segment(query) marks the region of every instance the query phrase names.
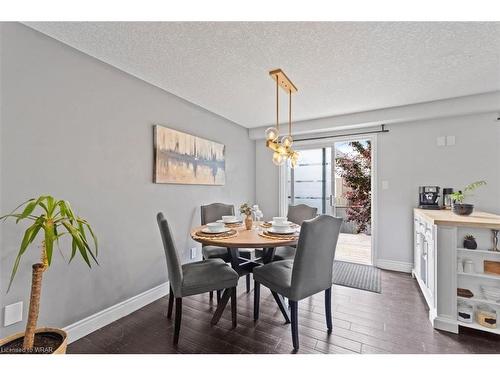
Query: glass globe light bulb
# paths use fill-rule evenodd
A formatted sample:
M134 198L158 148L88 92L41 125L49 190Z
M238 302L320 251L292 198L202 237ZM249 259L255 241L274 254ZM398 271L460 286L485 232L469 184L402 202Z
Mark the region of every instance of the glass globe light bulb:
M276 152L283 156L284 157L286 157L287 153L287 151L285 147L284 147L280 144L278 144L278 146L275 151Z
M277 166L281 166L284 162L285 160L283 156L279 153L274 151L272 159L274 165L275 164Z
M278 138L279 134L277 129L273 127L269 127L271 128L266 129L265 133L266 139L267 140L271 141L275 141Z
M292 169L296 167L298 164L299 159L300 155L297 151L293 151L289 158L290 166Z
M291 146L293 142L293 138L289 135L282 137L281 142L282 146L286 147L290 147Z

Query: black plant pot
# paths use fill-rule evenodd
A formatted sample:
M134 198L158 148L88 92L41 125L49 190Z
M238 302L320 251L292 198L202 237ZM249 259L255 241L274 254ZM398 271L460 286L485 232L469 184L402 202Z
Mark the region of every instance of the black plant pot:
M475 239L464 239L464 240L463 244L464 248L469 249L477 249L477 241L476 243Z
M471 204L455 203L453 204L452 205L452 210L455 214L460 215L466 216L471 214L473 211L474 205Z

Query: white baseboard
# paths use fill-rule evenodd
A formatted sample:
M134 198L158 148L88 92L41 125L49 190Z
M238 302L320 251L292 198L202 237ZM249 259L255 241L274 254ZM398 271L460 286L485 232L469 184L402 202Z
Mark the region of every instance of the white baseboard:
M413 266L413 264L404 262L394 261L390 260L378 259L376 264L378 268L389 270L407 273L411 273Z
M94 314L72 324L64 328L68 335L68 343L73 342L131 313L143 307L168 294L169 290L169 283L167 282L146 291Z
M445 317L440 317L438 316L432 321L434 329L442 330L453 333L458 334L459 330L457 321L456 319L452 319Z

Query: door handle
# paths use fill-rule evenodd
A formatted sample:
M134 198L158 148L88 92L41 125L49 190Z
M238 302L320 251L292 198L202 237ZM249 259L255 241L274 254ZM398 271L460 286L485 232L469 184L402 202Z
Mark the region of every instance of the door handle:
M335 197L332 195L331 194L329 199L330 203L330 207L332 208L331 211L334 216L336 215L336 204Z

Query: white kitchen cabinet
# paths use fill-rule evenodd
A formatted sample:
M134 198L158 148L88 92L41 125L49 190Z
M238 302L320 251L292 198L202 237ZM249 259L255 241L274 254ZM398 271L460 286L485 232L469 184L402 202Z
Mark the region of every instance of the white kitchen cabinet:
M500 261L500 253L488 251L491 246L491 229L500 229L500 216L476 211L471 216L458 216L447 210L430 210L414 209L414 264L412 272L418 283L429 309L429 319L435 328L451 332L458 333L458 326L465 326L500 334L500 324L494 329L484 327L476 323L464 323L457 320L457 302L462 299L474 306L474 311L478 305L486 303L493 309L497 311L497 319L500 319L500 303L485 300L480 291L482 285L496 286L500 288L500 276L485 274L483 268L483 260L491 260ZM462 249L462 245L464 234L474 234L478 243L478 250L473 250ZM471 259L474 263L474 273L457 272L457 262L465 259ZM457 288L465 288L470 290L474 293L474 297L465 299L457 296Z
M418 283L430 310L435 309L436 305L435 295L436 287L436 258L436 244L437 226L420 215L414 215L414 267L412 272Z

